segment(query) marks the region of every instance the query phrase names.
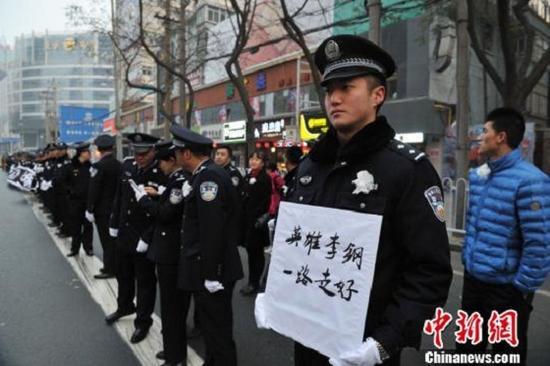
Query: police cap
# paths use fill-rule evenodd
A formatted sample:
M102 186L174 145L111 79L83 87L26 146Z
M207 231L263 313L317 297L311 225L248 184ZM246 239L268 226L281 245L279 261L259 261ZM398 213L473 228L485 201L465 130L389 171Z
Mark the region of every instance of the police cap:
M125 136L130 142L134 152L139 153L143 153L148 151L154 147L155 143L159 141L159 138L148 134L142 133L130 133L125 135Z
M175 148L171 141L162 141L155 144L156 158L156 159L161 160L167 160L172 157L175 157Z
M106 134L102 134L102 135L97 136L94 141L94 143L97 147L99 149L110 149L115 145L116 141L114 137L110 135Z
M374 75L385 80L395 73L396 67L394 60L387 52L377 45L370 41L362 37L354 35L338 35L330 37L323 41L315 53L315 62L322 76L322 80L321 84L325 86L329 80L349 78L365 75Z
M173 145L179 148L188 148L192 146L212 146L214 141L204 136L176 124L173 124L170 129L170 132L173 136Z
M73 148L79 153L83 151L88 150L90 146L90 143L88 142L79 141L72 144L72 148Z

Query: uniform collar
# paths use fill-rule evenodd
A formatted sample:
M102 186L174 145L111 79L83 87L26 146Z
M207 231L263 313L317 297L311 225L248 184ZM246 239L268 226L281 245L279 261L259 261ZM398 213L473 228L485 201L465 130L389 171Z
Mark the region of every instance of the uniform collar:
M337 133L334 128L330 128L326 134L315 144L310 153L311 160L318 162L333 162L339 160L352 160L361 157L370 152L378 150L387 145L395 137L395 132L389 124L384 116L378 116L376 120L368 124L353 136L349 142L341 147L337 137Z
M171 173L170 173L168 177L170 178L182 171L182 168L179 168L175 170Z
M513 150L509 153L498 159L492 161L488 161L488 164L491 170L491 172L495 172L506 169L512 166L521 159L521 152L519 148Z
M196 168L193 172L192 174L193 176L197 174L209 163L211 159L209 158L205 158Z

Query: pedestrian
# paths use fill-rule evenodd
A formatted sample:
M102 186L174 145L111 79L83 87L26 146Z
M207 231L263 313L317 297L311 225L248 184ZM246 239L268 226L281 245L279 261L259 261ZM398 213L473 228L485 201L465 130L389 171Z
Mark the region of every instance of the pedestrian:
M270 204L268 212L270 218L276 217L278 210L281 199L282 200L285 184L285 180L281 175L275 162L268 162L266 171L271 179L271 183L272 187L271 194Z
M339 35L330 37L321 43L315 54L315 61L321 75L326 94L324 102L330 121L330 127L299 165L294 190L289 201L301 204L335 208L382 216L382 224L368 308L365 309L366 323L363 343L358 349L331 359L330 364L352 366L399 365L402 347L419 348L424 321L432 316L436 307L445 305L452 276L448 239L442 210L443 202L440 179L424 153L394 139L395 133L385 117L378 114L386 98L386 80L394 73L396 66L391 56L383 49L362 37L353 35ZM329 358L316 351L295 342L295 366L329 366Z
M466 233L462 255L464 267L464 281L462 297L462 309L469 314L478 312L490 330L489 320L493 311L500 313L509 310L517 311L517 347L512 347L506 342L492 344L493 353L520 353L522 366L526 364L527 350L527 331L534 293L543 283L550 269L550 252L548 248L550 241L550 178L530 163L522 159L520 146L525 130L524 118L518 111L506 107L493 110L487 116L480 142L479 153L487 159L487 163L469 172L470 194L466 225ZM469 340L464 344L457 343L457 349L462 352L483 352L487 346L487 332L483 331L483 340L474 346Z
M184 203L182 188L188 182L189 174L185 172L177 165L174 147L170 141L160 142L155 145L156 155L161 170L168 178L166 189L161 192L152 187L144 188L137 188L141 197L138 202L155 220L155 224L148 233L144 235L143 239L149 246L147 253L147 258L156 264L160 293L163 348L163 357L166 361L164 365L171 365L186 364L187 354L186 322L190 301L191 293L178 289L177 284L178 262L180 249L181 231Z
M246 296L250 296L256 294L260 289L260 282L265 264L265 259L264 248L269 246L270 243L267 223L269 219L269 212L272 194L272 186L271 177L267 174L266 169L267 156L264 151L259 150L253 152L249 157L249 165L250 169L245 178L243 205L244 237L244 242L248 257L248 263L249 273L248 284L240 290L241 295Z
M284 177L285 181L284 193L283 200L287 197L291 196L293 187L295 186L295 183L297 168L303 155L302 149L298 146L291 146L286 150L285 155L285 162L287 171Z
M103 279L114 278L116 271L116 242L115 235L110 235L109 230L109 222L112 211L122 167L121 163L115 157L114 152L115 138L107 134L103 134L95 138L94 143L100 155L99 160L92 165L90 169L90 180L87 204L86 218L90 223L95 222L101 245L103 252L103 268L101 268L99 274L93 276L97 279Z
M90 178L90 166L91 168L90 158L89 143L82 142L78 142L73 145L75 145L75 155L71 160L71 164L67 166L66 172L67 176L66 180L69 193L69 199L70 205L68 209L71 225L72 236L71 249L67 256L70 257L78 255L81 244L85 252L89 256L93 256L93 226L85 217Z
M154 224L154 219L138 203L138 196L132 186L154 187L157 191L165 190L166 178L158 166L158 162L155 158L154 144L158 142L159 138L143 133L132 133L126 135L133 151L133 156L124 160L110 222L110 228L116 230L117 237L116 254L117 265L116 276L118 285L117 310L106 317L106 323L111 324L126 315L136 312L136 318L134 322L135 329L129 342L134 343L140 342L146 337L151 326L156 296L156 284L155 265L146 256L147 245L143 240L143 235L149 231ZM137 303L134 307L134 298L137 294Z
M181 250L178 271L178 285L183 291L193 292L205 341L205 364L211 366L237 366L236 346L233 337L232 295L235 283L243 276L241 263L237 247L238 194L227 172L216 164L209 158L212 148L212 140L177 125L173 125L170 130L174 138L173 142L177 149L176 156L178 163L183 169L192 174L189 184L183 186L182 191L185 202Z

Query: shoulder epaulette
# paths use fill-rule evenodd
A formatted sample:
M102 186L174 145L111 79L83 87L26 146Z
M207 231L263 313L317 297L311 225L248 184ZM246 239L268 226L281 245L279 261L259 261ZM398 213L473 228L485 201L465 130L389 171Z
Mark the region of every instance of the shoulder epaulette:
M423 152L410 145L394 139L389 143L388 147L393 151L413 161L418 162L426 158L426 154Z

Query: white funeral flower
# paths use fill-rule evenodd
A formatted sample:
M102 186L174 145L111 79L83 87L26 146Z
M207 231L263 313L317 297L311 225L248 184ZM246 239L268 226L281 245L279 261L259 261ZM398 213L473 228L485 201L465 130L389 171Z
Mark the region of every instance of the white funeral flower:
M357 173L357 178L354 180L352 182L356 187L352 194L356 194L363 193L367 194L372 191L378 189L378 185L375 184L373 175L366 170L362 170Z

